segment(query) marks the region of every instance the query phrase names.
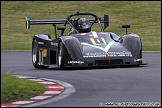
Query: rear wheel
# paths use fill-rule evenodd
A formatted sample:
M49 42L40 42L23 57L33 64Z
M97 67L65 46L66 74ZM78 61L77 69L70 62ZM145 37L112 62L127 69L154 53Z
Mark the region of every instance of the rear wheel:
M65 49L62 43L62 42L59 43L58 54L58 63L59 69L63 69L64 68L65 58Z
M40 69L46 69L50 66L45 66L41 65L37 62L39 62L39 56L38 43L36 40L33 40L32 47L32 62L34 67Z

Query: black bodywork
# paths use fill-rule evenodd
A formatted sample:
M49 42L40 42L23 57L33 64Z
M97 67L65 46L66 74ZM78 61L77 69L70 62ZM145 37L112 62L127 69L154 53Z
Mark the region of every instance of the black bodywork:
M131 26L126 24L121 27L126 28L126 32L123 36L119 36L112 32L105 32L104 30L108 27L109 23L109 16L107 15L102 16L104 17L99 17L94 14L90 13L81 13L77 12L68 16L67 18L62 18L40 19L32 19L31 20L29 16L26 16L26 29L28 30L30 27L30 25L45 24L49 24L53 25L54 29L55 39L52 39L50 35L46 34L37 34L33 36L32 45L32 61L35 68L48 68L50 64L51 65L57 65L61 69L65 67L74 66L106 66L127 65L134 65L136 66L143 65L142 60L142 43L140 37L136 34L131 33L127 33L127 29ZM73 16L83 16L83 15L87 16L91 16L87 18L90 22L92 27L95 23L99 25L100 31L98 32L93 31L86 33L80 33L78 32L75 24L78 19ZM64 33L67 28L65 27L68 25L75 30L75 34L66 34ZM61 30L61 34L57 37L57 30ZM59 25L62 24L61 26L56 26Z

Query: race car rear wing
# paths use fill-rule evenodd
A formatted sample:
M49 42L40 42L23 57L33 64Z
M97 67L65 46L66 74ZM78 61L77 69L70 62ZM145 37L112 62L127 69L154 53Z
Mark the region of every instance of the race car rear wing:
M46 24L54 24L52 25L59 24L65 24L65 23L67 20L67 18L52 18L38 19L31 19L30 16L26 16L26 30L29 30L30 26L31 25ZM109 23L109 16L108 15L104 15L104 17L102 17L98 18L100 22L100 23L104 23L104 29L106 29L108 27ZM95 22L95 19L96 18L87 18L90 22L90 23L94 22L94 23L98 23L97 19ZM72 19L70 20L74 20L76 19ZM73 13L72 15L74 15Z
M50 18L46 19L48 18L44 19L31 19L30 16L26 16L26 30L29 30L30 26L30 25L34 25L45 24L64 24L66 20L65 18Z

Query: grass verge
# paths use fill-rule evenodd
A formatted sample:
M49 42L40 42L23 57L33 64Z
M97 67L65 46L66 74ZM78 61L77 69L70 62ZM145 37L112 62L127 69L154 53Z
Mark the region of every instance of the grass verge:
M1 104L3 103L7 103L17 101L29 99L32 97L36 96L45 92L46 88L44 85L36 82L35 81L25 80L18 78L15 76L10 75L5 73L1 73Z
M39 33L46 33L54 37L52 25L37 25L31 26L29 31L26 31L25 24L25 16L29 16L32 18L65 18L69 15L78 11L83 12L90 12L95 14L101 17L105 14L108 14L110 19L110 24L106 31L110 31L122 36L125 34L125 29L121 29L121 25L126 23L131 25L131 28L128 29L128 32L134 33L138 34L141 38L143 45L143 51L161 51L161 1L1 1L1 50L31 50L31 44L33 35Z

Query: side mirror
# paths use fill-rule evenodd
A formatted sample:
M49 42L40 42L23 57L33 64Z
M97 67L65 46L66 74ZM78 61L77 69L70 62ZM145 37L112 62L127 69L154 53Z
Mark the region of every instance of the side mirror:
M59 26L58 25L57 30L65 30L67 28L64 26Z
M123 23L122 28L126 28L126 35L127 33L127 28L130 28L130 24L124 24Z

